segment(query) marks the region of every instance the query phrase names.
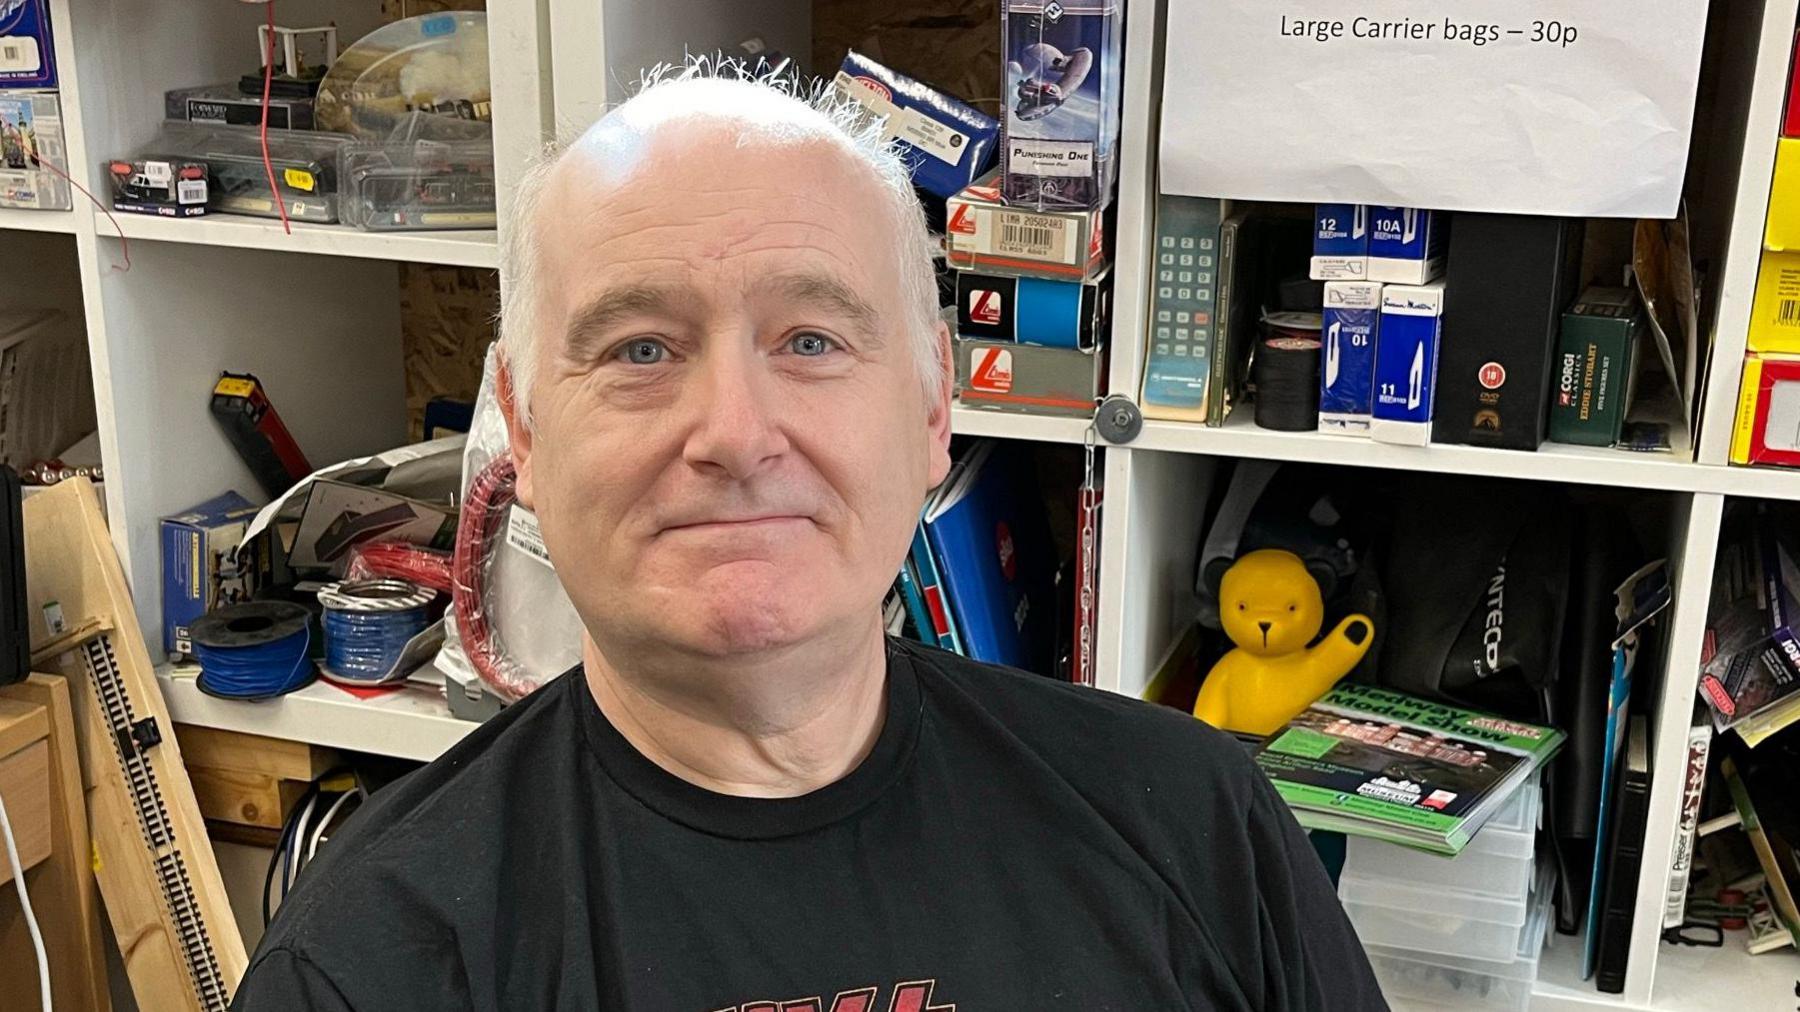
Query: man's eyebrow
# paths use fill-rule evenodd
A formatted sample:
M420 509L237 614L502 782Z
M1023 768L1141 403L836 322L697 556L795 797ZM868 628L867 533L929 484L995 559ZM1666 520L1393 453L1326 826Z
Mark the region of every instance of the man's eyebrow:
M579 360L595 349L588 347L605 336L618 323L631 317L666 312L679 301L674 294L665 289L639 285L611 288L579 308L572 314L566 334L567 351L570 357Z
M777 276L769 282L771 289L787 299L828 311L849 319L872 336L880 336L880 315L874 306L843 281L826 274L804 273Z

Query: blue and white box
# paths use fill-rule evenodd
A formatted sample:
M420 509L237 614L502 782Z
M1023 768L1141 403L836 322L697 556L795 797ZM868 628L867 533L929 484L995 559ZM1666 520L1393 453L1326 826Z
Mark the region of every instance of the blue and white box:
M1375 366L1383 285L1374 281L1333 281L1324 283L1321 367L1321 390L1318 430L1327 433L1367 437L1373 416Z
M1423 285L1436 279L1443 273L1448 216L1432 210L1387 206L1375 206L1368 209L1367 279L1387 283L1410 285Z
M1309 277L1314 280L1367 280L1370 243L1366 206L1353 204L1315 204L1313 255L1310 262Z
M1376 390L1370 434L1377 441L1407 445L1423 446L1429 444L1445 286L1440 282L1422 286L1387 285L1383 289L1374 375Z
M957 195L988 168L1000 127L994 119L960 101L852 50L848 52L832 83L839 95L855 101L870 114L884 118L884 138L895 142L908 163L915 185L946 199Z
M56 89L58 82L50 22L49 0L0 0L0 87Z
M1038 210L1097 209L1110 203L1115 176L1120 117L1123 4L1117 0L1003 0L1003 52L1007 63L1002 101L1005 107L1001 160L1003 196L1008 204Z

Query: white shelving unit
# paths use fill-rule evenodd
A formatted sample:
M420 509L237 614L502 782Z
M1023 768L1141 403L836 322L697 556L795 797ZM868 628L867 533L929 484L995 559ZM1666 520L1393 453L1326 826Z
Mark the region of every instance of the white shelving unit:
M1136 695L1192 616L1191 568L1205 502L1231 459L1250 458L1615 487L1667 502L1666 550L1678 579L1661 698L1638 702L1657 719L1653 800L1626 993L1600 996L1579 979L1569 939L1547 952L1534 1006L1541 1009L1755 1009L1787 1007L1800 963L1792 956L1662 947L1657 929L1680 792L1681 743L1692 699L1721 515L1731 496L1800 500L1800 473L1724 467L1798 0L1723 0L1721 96L1701 114L1729 143L1702 154L1708 181L1730 184L1695 208L1697 229L1719 253L1720 292L1708 326L1713 348L1695 453L1680 458L1552 446L1532 454L1443 446L1411 448L1257 429L1242 417L1219 429L1152 421L1129 446L1105 448L1106 496L1101 535L1099 672L1103 688ZM226 488L257 488L208 415L206 394L220 369L256 372L317 464L395 445L404 438L397 261L498 268L493 232L385 234L277 223L225 215L181 222L118 214L123 243L109 217L82 206L72 213L0 211L0 248L19 258L56 250L75 266L60 298L83 312L92 353L113 534L153 654L160 644L158 519ZM551 137L578 129L627 92L645 66L760 36L769 47L805 54L812 34L807 0L490 0L490 61L502 201L534 151ZM100 159L133 151L155 133L164 89L233 78L255 63L254 33L262 8L208 0L52 0L69 156L75 174L98 191ZM471 730L424 689L362 702L323 682L277 701L252 704L211 699L167 667L159 674L177 720L421 760L440 754ZM1110 389L1135 395L1142 366L1160 66L1159 0L1132 0L1128 22ZM1079 446L1088 437L1085 421L956 409L957 433ZM375 26L374 0L280 0L282 21L336 22L346 42Z

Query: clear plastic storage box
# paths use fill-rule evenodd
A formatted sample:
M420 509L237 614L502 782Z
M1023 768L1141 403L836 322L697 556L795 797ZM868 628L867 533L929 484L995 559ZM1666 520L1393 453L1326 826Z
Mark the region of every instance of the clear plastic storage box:
M1548 936L1554 869L1547 863L1537 874L1529 915L1518 938L1515 953L1507 960L1488 960L1428 954L1374 944L1364 946L1384 995L1396 1006L1414 1010L1438 1009L1522 1011L1528 1009L1541 957Z
M1358 837L1348 837L1344 873L1360 879L1389 879L1416 885L1511 899L1527 894L1531 885L1536 833L1543 799L1536 779L1525 786L1473 836L1462 852L1453 859L1386 842Z

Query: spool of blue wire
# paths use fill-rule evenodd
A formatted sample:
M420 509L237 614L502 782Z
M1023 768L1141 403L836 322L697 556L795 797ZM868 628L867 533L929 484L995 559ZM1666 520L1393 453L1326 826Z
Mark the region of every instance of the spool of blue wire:
M376 685L401 680L405 676L398 663L407 643L429 625L427 608L436 592L398 578L335 582L317 592L322 607L325 642L324 672L331 680L359 685Z
M229 605L203 616L189 628L194 652L202 670L195 683L203 692L225 698L251 700L271 698L294 691L312 680L315 668L308 655L311 643L310 614L304 606L287 602L266 601Z

